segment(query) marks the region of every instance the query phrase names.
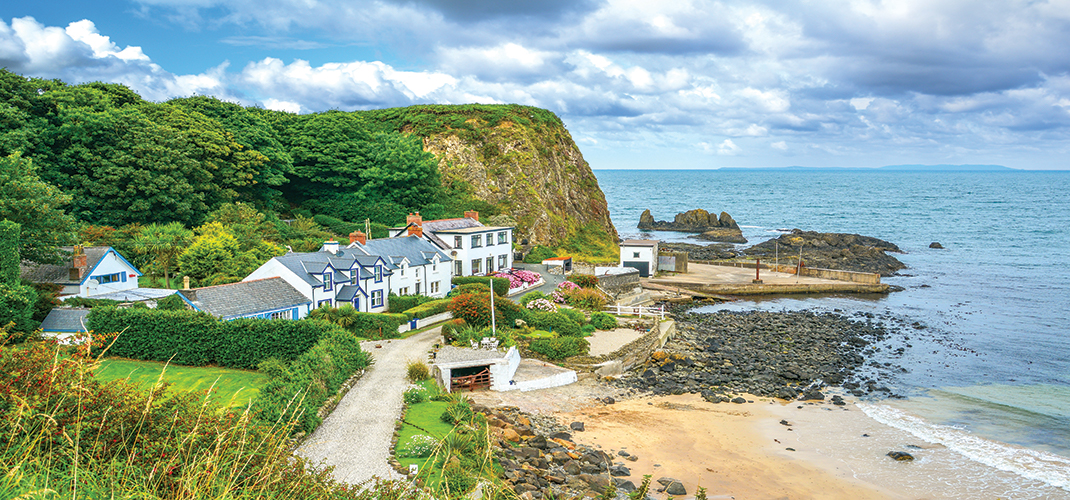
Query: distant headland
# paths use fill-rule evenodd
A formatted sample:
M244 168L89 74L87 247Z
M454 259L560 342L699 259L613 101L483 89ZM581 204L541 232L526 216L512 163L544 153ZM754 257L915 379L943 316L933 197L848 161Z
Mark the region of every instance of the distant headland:
M997 165L965 164L958 165L944 164L933 165L913 164L904 164L900 165L891 165L873 168L874 167L809 167L799 166L777 167L724 167L715 169L724 171L739 170L786 171L882 171L939 172L983 172L1006 171L1020 171L1018 169Z

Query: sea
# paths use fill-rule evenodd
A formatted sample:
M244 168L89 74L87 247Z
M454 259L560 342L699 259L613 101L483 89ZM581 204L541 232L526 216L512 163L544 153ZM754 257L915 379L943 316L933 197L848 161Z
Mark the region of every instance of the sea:
M699 308L696 312L802 309L833 312L884 324L894 334L872 360L896 368L884 370L884 383L905 399L863 400L855 406L870 419L916 441L940 446L943 467L962 470L933 472L933 493L918 487L919 498L1070 498L1070 171L889 171L881 169L723 169L715 170L594 170L621 238L647 238L704 244L678 232L640 232L636 227L641 213L648 208L656 220L671 220L679 212L697 208L731 214L751 246L793 229L860 234L895 242L905 253L893 255L909 267L881 280L903 290L876 296L841 295L768 297ZM941 483L964 483L939 490ZM929 248L938 241L944 249ZM907 347L901 356L893 350Z

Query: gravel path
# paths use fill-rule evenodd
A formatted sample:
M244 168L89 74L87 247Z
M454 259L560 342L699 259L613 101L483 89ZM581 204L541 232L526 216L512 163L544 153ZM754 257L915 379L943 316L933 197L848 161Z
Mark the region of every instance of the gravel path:
M406 379L406 363L411 360L426 360L427 352L440 337L440 327L401 340L362 342L362 348L371 353L374 360L372 365L341 401L337 407L298 449L297 453L314 462L335 467L333 475L337 480L353 484L361 483L375 476L385 479L400 478L387 463L395 424L400 415L403 404L402 393L410 385Z

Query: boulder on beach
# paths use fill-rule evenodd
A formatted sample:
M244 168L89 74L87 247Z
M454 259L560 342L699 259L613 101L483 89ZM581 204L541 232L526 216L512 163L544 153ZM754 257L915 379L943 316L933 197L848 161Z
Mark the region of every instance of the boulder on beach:
M896 451L891 451L886 455L897 461L910 461L914 460L914 456L906 452Z

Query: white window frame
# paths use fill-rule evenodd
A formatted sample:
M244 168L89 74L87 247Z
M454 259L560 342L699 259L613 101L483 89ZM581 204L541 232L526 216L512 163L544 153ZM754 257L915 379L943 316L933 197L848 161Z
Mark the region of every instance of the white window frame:
M376 290L372 291L371 298L371 305L373 308L382 307L383 305L383 290Z

